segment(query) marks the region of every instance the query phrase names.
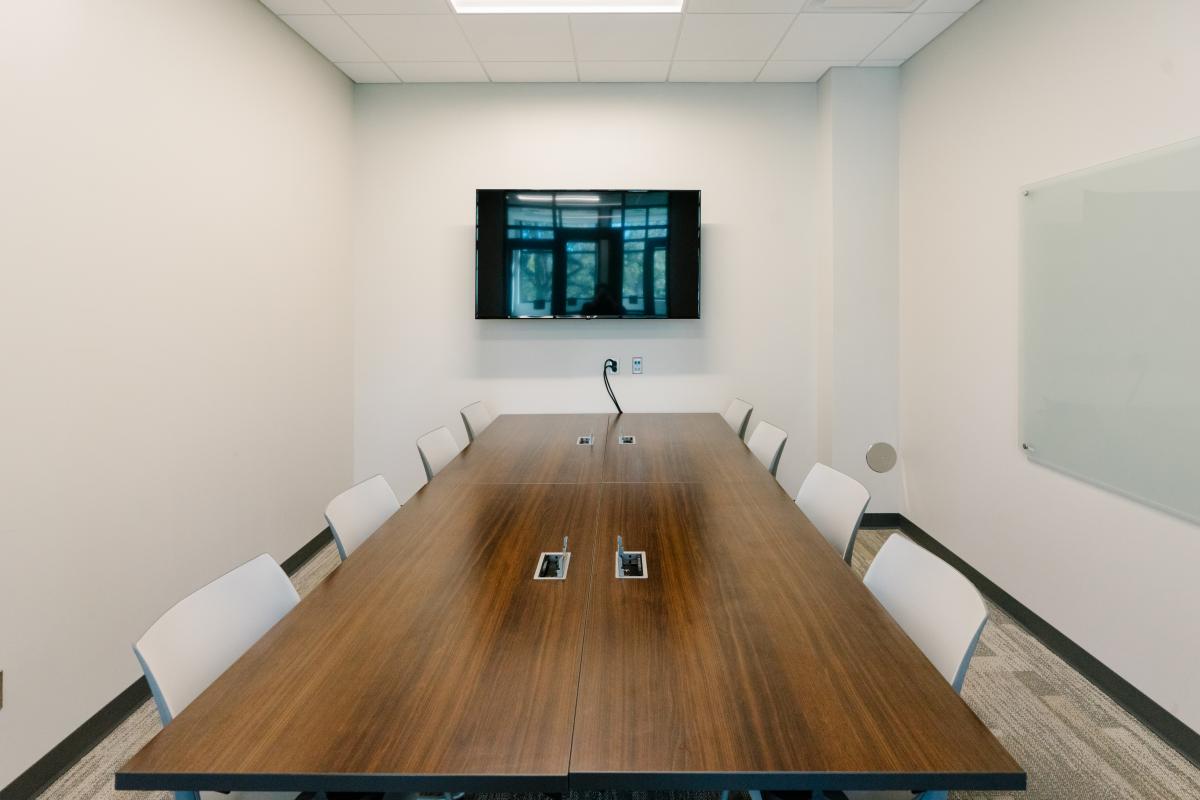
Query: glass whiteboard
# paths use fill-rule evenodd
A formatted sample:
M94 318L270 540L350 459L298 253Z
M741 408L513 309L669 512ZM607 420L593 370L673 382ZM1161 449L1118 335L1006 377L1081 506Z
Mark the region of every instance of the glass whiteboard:
M1020 379L1020 436L1030 459L1185 518L1200 522L1200 143L1197 139L1028 186L1020 199L1022 224Z

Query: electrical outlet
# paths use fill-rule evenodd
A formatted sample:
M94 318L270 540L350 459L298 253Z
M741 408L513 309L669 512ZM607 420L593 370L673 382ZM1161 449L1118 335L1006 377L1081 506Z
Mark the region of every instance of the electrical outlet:
M639 356L636 356L631 358L631 374L639 375L643 373L643 358Z

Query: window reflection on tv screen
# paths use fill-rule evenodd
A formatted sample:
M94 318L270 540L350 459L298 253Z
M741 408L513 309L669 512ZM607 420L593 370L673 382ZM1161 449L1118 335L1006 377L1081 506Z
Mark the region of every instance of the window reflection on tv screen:
M699 191L481 190L477 194L477 267L476 316L480 318L697 318L699 314Z

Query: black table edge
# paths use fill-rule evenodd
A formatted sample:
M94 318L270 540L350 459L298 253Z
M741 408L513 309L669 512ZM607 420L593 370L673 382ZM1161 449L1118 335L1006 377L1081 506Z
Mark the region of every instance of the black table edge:
M564 774L555 775L409 774L375 773L287 773L283 774L211 773L149 773L115 772L115 790L304 792L412 792L438 794L449 792L520 792L561 793L568 791L568 777Z
M573 772L569 776L570 789L582 791L617 790L710 791L731 790L918 790L1026 790L1026 772L921 772L917 773L879 772L688 772L684 771L644 772Z

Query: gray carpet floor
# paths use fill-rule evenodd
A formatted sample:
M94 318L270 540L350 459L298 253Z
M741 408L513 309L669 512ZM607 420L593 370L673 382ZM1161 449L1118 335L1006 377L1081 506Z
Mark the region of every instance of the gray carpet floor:
M1037 641L1003 611L989 604L990 616L965 682L963 697L1027 771L1030 785L1026 793L954 793L951 798L1001 798L1105 800L1121 798L1200 799L1200 771ZM161 728L152 702L147 702L41 796L58 800L170 800L167 793L115 792L112 774ZM301 596L339 564L335 548L330 543L292 577ZM864 531L859 534L854 557L854 569L862 575L890 531ZM634 793L632 800L700 800L675 793ZM479 800L504 800L507 795Z

